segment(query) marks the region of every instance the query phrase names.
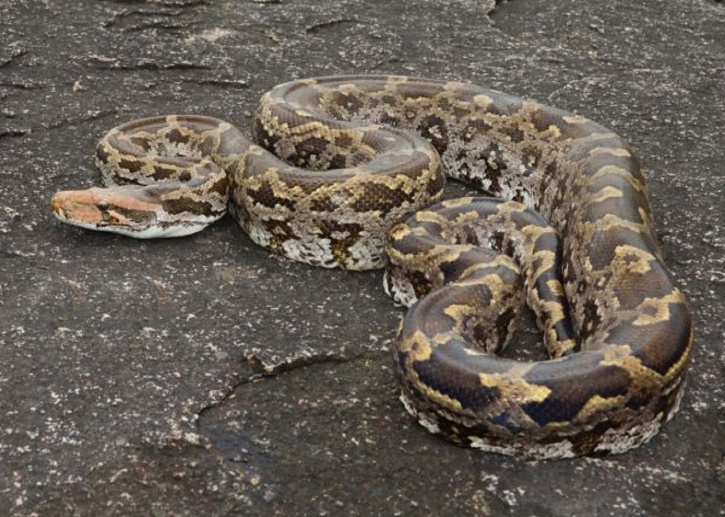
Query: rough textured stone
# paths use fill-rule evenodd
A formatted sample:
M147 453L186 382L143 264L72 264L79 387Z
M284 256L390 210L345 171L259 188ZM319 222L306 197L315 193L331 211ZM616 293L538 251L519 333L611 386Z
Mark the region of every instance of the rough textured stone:
M476 0L365 1L157 0L0 1L0 492L0 514L30 515L199 514L295 515L717 515L725 505L725 403L723 343L725 336L725 161L725 10L712 0L662 1L533 0L498 3ZM673 274L692 299L697 345L682 410L651 444L616 458L534 463L456 448L429 435L411 421L398 401L389 357L399 314L380 289L381 274L319 270L283 260L253 246L228 219L189 239L143 242L61 226L52 219L47 201L55 190L95 185L92 157L94 142L115 124L143 116L176 112L207 114L247 126L258 95L289 78L329 74L389 72L469 80L581 113L619 132L638 150L648 177L661 240ZM529 343L538 339L529 326L519 333Z

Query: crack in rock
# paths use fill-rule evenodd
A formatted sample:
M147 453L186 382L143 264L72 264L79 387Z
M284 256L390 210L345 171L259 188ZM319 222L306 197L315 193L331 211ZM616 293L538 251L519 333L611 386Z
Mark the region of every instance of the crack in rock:
M208 0L152 0L154 4L159 4L163 7L174 7L187 8L201 5L205 5L209 3ZM122 4L144 4L148 3L148 0L111 0L115 3Z
M310 34L316 34L325 30L341 26L348 27L352 25L357 25L362 23L359 20L351 18L342 18L318 23L310 26L305 29L305 33Z
M68 126L72 126L94 121L111 116L115 116L124 111L123 109L100 109L98 110L93 110L85 114L79 115L80 116L66 118L49 123L40 125L46 130L52 130Z
M166 11L147 10L140 9L136 10L124 10L113 13L110 18L101 23L102 26L108 28L114 26L123 19L135 17L157 19L153 23L160 23L158 19L161 18L168 18L180 16L184 13L181 9L177 9ZM133 29L137 29L140 27L145 27L145 25L135 25L128 28Z
M117 59L103 56L91 56L91 60L95 63L97 69L130 70L149 70L153 71L164 70L210 70L209 66L185 60L167 63L159 63L153 60L146 58L139 59L136 63L123 62Z
M219 392L219 396L211 400L196 413L198 424L203 414L222 405L232 397L241 386L254 382L313 365L324 364L341 364L357 360L363 355L362 353L351 355L346 354L344 349L322 352L306 349L293 356L288 356L278 360L273 359L273 363L260 357L259 352L252 351L244 354L243 361L251 368L248 373L240 373L239 377L228 390Z
M0 128L0 138L13 137L20 137L25 136L32 133L32 130L29 128L18 128L20 129L12 128Z
M190 79L182 78L181 81L191 83L202 85L221 86L227 88L249 88L249 81L242 79L235 79L237 80L229 79L230 80L224 79Z
M337 351L318 352L310 350L303 350L298 355L285 357L281 360L274 363L270 363L261 358L255 353L249 353L244 356L244 361L252 365L255 372L248 377L246 382L250 382L266 377L270 377L315 364L338 363L348 362L356 359L358 356L350 357L341 352Z

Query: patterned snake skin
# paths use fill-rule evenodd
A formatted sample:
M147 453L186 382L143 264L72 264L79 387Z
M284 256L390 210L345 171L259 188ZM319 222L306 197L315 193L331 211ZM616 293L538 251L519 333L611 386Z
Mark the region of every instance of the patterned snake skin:
M180 236L196 232L231 211L252 241L284 256L313 265L362 270L387 266L384 288L398 303L411 307L402 323L395 359L404 405L428 430L460 445L538 459L623 452L650 439L678 408L692 344L690 316L684 295L672 284L656 244L647 191L636 160L620 137L588 119L536 103L469 84L393 76L306 79L279 85L263 96L253 121L253 144L228 122L202 116L170 116L131 121L112 130L98 144L97 161L107 188L58 192L51 203L61 222L143 238ZM548 361L521 361L495 356L508 341L523 304L530 306L543 332ZM466 198L439 202L445 181L446 174L498 198Z

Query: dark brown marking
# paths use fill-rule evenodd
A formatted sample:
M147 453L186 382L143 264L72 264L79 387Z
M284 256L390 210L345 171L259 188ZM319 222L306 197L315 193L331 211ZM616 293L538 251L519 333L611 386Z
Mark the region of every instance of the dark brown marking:
M177 214L185 212L195 214L200 214L206 216L213 217L216 213L211 203L204 201L199 201L185 197L184 198L163 200L162 205L163 209L170 214Z
M616 366L603 366L599 364L603 357L594 353L584 356L580 354L570 356L556 363L549 362L534 366L524 378L537 386L544 386L552 390L551 394L541 402L532 402L522 405L522 410L540 426L555 422L570 422L595 395L605 398L626 395L631 380L627 371ZM572 371L586 372L586 380L571 375ZM575 360L577 369L573 371L571 361Z
M139 160L130 160L120 159L119 162L119 167L127 170L132 173L137 173L143 169L144 163Z

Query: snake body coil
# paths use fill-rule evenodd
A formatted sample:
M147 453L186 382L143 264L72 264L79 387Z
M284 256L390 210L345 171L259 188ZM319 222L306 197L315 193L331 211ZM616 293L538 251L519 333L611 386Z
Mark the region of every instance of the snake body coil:
M650 439L678 407L691 350L691 324L686 299L670 280L656 244L647 191L636 160L619 136L583 117L473 85L396 76L315 78L279 85L263 96L254 118L251 143L232 124L198 116L166 116L130 122L111 130L98 144L97 159L107 188L57 193L52 208L62 222L140 237L178 236L192 233L225 215L228 193L233 214L254 242L293 259L318 266L368 270L388 264L384 288L399 303L411 306L401 327L395 362L405 406L429 430L459 444L501 453L543 458L623 452ZM524 301L530 306L542 330L549 361L518 361L493 355L505 346ZM439 202L444 184L444 173L501 199L468 198Z

